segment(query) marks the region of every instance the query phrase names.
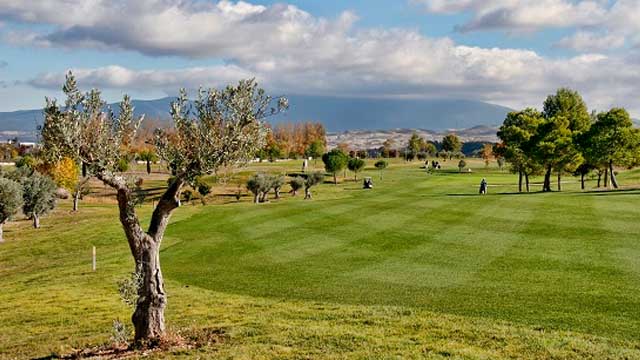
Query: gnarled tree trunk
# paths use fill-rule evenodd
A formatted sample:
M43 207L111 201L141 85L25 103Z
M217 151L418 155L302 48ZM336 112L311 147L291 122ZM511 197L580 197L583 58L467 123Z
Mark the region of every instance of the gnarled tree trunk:
M40 228L40 224L39 217L37 214L33 214L32 218L33 224L33 226L35 229L39 229Z
M167 301L160 264L159 255L160 246L172 211L180 205L180 193L183 183L182 179L176 179L168 188L158 202L152 216L148 231L144 232L141 227L136 213L133 192L121 177L103 175L98 177L107 184L117 189L117 195L120 220L127 238L131 252L135 260L136 266L142 274L142 285L138 290L138 298L132 319L135 329L135 341L158 341L165 333L164 312Z
M528 193L530 192L530 188L529 175L528 173L523 174L525 175L525 179L526 191Z
M310 189L310 187L305 187L305 195L304 199L307 200L308 200L312 199L312 195Z
M581 173L580 176L581 174L581 190L585 190L585 173Z
M7 220L4 220L0 222L0 243L3 243L4 241L3 232L3 228L6 221Z
M605 188L609 188L609 180L608 176L609 172L608 166L606 169L605 167L604 178L604 186Z

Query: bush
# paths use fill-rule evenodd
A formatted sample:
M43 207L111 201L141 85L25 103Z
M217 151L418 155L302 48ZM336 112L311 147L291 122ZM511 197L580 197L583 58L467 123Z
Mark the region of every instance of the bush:
M25 168L33 169L36 167L37 163L36 159L32 156L30 155L26 155L22 157L21 157L16 160L15 165L18 168L27 167Z

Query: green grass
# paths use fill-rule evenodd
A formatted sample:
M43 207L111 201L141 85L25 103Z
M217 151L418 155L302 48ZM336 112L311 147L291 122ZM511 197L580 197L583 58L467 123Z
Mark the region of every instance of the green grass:
M564 193L514 194L516 177L472 162L473 174L460 174L450 169L429 176L415 164L394 163L381 180L370 166L363 176L374 177L374 191L362 191L360 182L347 181L335 186L327 183L315 189L315 201L303 201L301 196L261 205L250 204L249 199L224 205L186 206L177 210L165 238L161 257L169 294L168 323L173 328L222 328L227 335L224 343L189 352L166 354L174 357L267 358L517 358L640 358L640 258L638 192L630 187L618 192L581 192L575 179L567 177ZM31 230L25 221L6 226L7 242L0 247L0 357L42 356L108 340L112 319L128 320L129 310L118 299L115 283L133 267L113 205L83 205L80 214L70 214L66 204L52 216L43 219L43 229ZM277 172L299 170L298 162L254 165L239 176L258 169ZM640 184L640 171L629 171L619 175L622 185ZM98 272L90 272L91 245L98 246ZM489 179L489 196L476 196L481 177ZM143 206L140 213L147 218L151 207Z

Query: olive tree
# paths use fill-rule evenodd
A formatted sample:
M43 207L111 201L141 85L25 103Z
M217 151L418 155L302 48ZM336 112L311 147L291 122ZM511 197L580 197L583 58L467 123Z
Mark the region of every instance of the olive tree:
M275 200L280 199L280 194L282 187L285 183L285 177L280 175L276 175L271 177L271 183L270 181L271 188L273 189L275 196Z
M56 201L56 184L51 178L34 171L31 175L27 177L22 181L23 193L23 213L33 221L33 227L37 229L40 227L40 217L46 214L55 207Z
M3 225L9 220L19 211L23 204L22 187L18 182L10 179L0 177L0 242L4 242L3 233Z
M305 200L311 200L312 198L311 188L316 185L320 183L324 180L325 174L321 172L315 172L308 174L305 180L304 186L305 188Z
M289 182L291 189L292 196L296 196L298 191L304 187L305 185L305 179L299 176L294 176Z
M82 193L91 177L88 171L87 164L82 161L81 151L82 143L88 139L81 139L80 128L77 124L87 124L99 118L107 103L100 99L100 92L95 89L83 94L79 89L73 73L69 72L62 89L66 97L64 106L61 110L55 101L48 99L46 101L47 105L45 109L45 121L42 127L40 135L43 150L41 154L46 164L53 168L60 166L62 161L70 161L76 164L77 168L81 169L79 179L73 183L73 212L78 211L79 203Z
M136 307L132 317L136 342L161 339L165 331L164 312L167 300L160 264L159 249L172 212L180 206L180 196L183 186L193 184L199 176L212 173L221 167L234 166L248 162L258 150L264 146L267 131L262 119L286 108L288 102L284 98L277 100L277 106L272 106L273 100L252 80L242 80L235 86L228 86L225 90L200 89L192 107L185 90L181 90L179 96L171 105L170 113L173 121L173 129L160 129L155 131L153 141L157 155L172 167L174 176L157 203L147 228L143 229L136 210L136 182L117 171L118 162L129 155L132 142L142 119L133 117L133 108L127 95L121 105L121 111L117 117L110 111L101 111L96 107L102 103L98 91L91 91L89 99L82 104L91 116L86 117L70 116L70 109L60 109L55 100L47 99L44 129L50 128L49 143L51 152L75 153L92 175L116 190L120 221L124 230L137 269L141 271L143 280L138 292ZM68 74L67 83L73 80L73 74Z

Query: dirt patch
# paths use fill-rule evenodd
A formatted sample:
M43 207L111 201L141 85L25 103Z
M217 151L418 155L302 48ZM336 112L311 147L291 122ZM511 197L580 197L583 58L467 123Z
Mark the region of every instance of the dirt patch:
M226 339L226 334L223 329L213 328L205 328L203 329L191 329L167 334L164 338L157 342L136 345L128 344L107 344L79 349L67 354L51 354L51 355L33 359L37 360L68 359L99 359L103 360L122 359L144 357L152 355L160 356L164 353L171 353L188 351L200 348L214 346L223 343Z

